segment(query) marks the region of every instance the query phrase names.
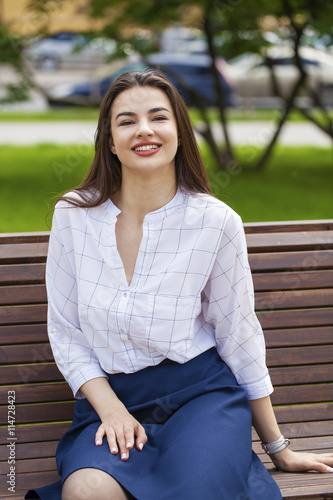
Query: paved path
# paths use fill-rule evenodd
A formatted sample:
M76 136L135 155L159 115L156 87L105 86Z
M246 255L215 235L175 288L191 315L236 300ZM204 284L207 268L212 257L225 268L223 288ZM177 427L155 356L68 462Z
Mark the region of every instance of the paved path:
M0 144L9 144L24 145L40 143L54 143L58 144L81 143L93 143L96 126L96 122L69 121L65 122L0 122Z
M69 121L65 122L0 122L0 144L10 144L23 145L47 142L61 144L85 144L89 143L93 144L96 127L96 122ZM287 123L280 134L279 143L289 145L315 145L323 147L329 147L333 144L331 139L317 127L310 123ZM266 121L256 121L252 122L231 122L229 125L231 139L234 144L254 144L260 146L264 146L270 139L274 131L274 123ZM222 140L222 133L220 128L217 124L214 131L217 137Z

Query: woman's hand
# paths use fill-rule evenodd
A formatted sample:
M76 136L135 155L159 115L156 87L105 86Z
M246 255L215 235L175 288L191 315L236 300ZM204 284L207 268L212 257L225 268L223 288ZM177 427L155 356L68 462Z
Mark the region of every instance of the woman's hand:
M333 453L321 454L302 452L295 452L286 447L280 452L270 455L271 460L278 469L289 472L312 471L316 471L322 473L326 473L328 472L333 473Z
M102 445L103 437L106 436L109 447L112 454L117 454L120 449L120 455L122 460L127 460L129 457L129 450L135 445L140 452L147 441L145 430L141 424L125 409L118 411L112 416L104 419L97 431L95 437L95 442L97 446Z
M106 377L99 377L90 380L81 386L80 390L94 408L102 422L97 431L95 437L95 444L100 447L103 441L103 437L106 436L109 447L112 454L117 454L120 449L120 455L122 460L127 460L129 456L129 451L135 444L137 449L141 451L144 445L147 441L147 437L144 429L140 423L129 413L125 406L118 398L112 389Z
M323 473L329 472L333 473L333 453L321 454L301 452L294 452L288 447L277 453L270 455L271 460L278 469L291 472L309 471L311 470ZM263 443L270 443L280 438L281 432L277 423L269 396L260 399L250 400L250 404L252 409L253 421L255 427L260 438Z

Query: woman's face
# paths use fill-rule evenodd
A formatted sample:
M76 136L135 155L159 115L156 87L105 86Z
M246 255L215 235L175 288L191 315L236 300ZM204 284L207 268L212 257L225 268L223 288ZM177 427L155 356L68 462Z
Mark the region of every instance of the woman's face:
M112 138L110 142L111 151L117 155L122 167L122 173L150 174L154 172L170 172L174 177L175 171L175 165L174 161L178 146L178 130L175 116L169 99L163 91L157 88L148 86L146 87L134 87L119 94L112 105L111 116L111 130Z

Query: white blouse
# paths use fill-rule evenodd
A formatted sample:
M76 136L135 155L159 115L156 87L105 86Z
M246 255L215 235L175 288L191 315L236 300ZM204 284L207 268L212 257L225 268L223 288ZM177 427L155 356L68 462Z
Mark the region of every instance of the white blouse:
M262 398L273 391L265 360L265 346L263 333L254 311L254 295L243 227L240 217L224 203L209 195L184 193L180 188L174 198L165 206L144 216L143 233L132 280L128 287L123 264L116 247L115 225L120 211L110 200L95 208L77 208L62 200L56 206L50 238L46 272L46 280L48 295L48 330L55 361L77 398L84 397L79 390L82 385L91 379L119 372L132 373L151 365L156 365L167 358L182 364L214 346L235 376L239 384L244 386L250 399Z

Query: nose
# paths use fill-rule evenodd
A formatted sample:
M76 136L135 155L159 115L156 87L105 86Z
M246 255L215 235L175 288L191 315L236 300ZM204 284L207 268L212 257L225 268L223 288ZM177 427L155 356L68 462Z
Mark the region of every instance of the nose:
M154 133L150 126L150 125L147 119L141 119L138 123L136 134L137 137L148 137L150 136Z

